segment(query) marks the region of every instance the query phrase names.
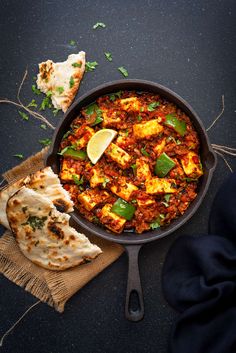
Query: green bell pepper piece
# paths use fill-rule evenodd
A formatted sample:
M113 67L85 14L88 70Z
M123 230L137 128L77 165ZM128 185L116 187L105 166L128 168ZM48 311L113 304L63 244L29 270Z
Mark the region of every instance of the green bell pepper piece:
M70 146L68 146L64 148L59 154L61 155L70 157L74 159L78 159L85 160L87 156L87 155L85 151L77 150L76 150Z
M135 207L124 200L120 198L113 204L113 205L111 209L111 213L112 212L126 219L127 220L131 220L133 216L136 209Z
M172 168L176 165L175 163L166 153L162 153L159 157L156 162L155 169L155 174L159 177L163 177L167 175Z
M167 126L171 127L178 133L183 137L186 131L186 124L185 122L178 119L173 115L172 114L168 114L167 116L166 114L166 119L164 124Z

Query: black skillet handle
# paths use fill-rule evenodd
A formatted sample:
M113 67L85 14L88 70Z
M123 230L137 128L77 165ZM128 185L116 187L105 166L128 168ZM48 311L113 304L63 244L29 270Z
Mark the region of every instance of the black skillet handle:
M140 278L138 260L139 251L142 245L129 245L125 247L126 251L128 255L128 259L129 263L128 268L128 274L127 287L126 298L125 311L125 315L128 320L136 322L142 320L144 315L144 307L143 296Z

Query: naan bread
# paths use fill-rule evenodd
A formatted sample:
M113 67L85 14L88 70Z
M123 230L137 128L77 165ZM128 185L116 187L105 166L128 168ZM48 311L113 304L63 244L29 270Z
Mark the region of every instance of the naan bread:
M73 202L70 198L69 193L63 188L57 175L52 171L51 167L47 167L39 171L26 177L21 179L15 183L3 189L0 193L0 223L6 227L6 228L10 229L6 214L6 207L8 199L17 191L23 186L27 186L29 188L46 197L51 200L58 210L62 212L73 212Z
M78 232L69 225L70 215L58 211L50 200L31 189L23 187L18 191L8 200L7 207L7 214L9 223L21 250L27 258L36 264L47 269L54 270L64 270L76 266L96 257L102 252L99 247L91 243L86 236Z
M64 113L71 104L76 94L83 76L85 69L85 52L82 51L77 54L73 54L69 55L66 61L62 62L55 63L51 60L48 60L39 64L39 73L37 76L37 80L36 82L39 89L44 93L52 92L51 98L53 105L56 109L62 109Z

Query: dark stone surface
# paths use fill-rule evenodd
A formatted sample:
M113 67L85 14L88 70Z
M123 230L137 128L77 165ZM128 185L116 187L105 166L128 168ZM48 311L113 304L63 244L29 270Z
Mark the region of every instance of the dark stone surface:
M22 92L22 99L27 103L35 98L31 91L32 79L37 72L37 63L49 58L57 61L64 60L69 54L82 50L86 51L88 61L96 61L100 64L95 71L85 75L78 96L104 82L122 78L116 67L123 66L129 71L129 78L140 78L158 82L172 89L188 101L199 114L205 126L209 126L221 109L221 95L225 94L225 114L209 134L212 143L236 146L236 112L235 93L236 53L235 49L236 25L235 13L236 5L234 0L196 1L126 1L30 1L21 1L1 1L0 10L0 46L1 50L0 63L0 96L15 99L18 87L27 65L29 76ZM162 266L166 253L174 239L182 234L202 233L206 231L209 211L214 195L229 171L220 159L206 198L193 218L173 235L144 247L140 255L140 268L145 301L145 319L138 323L130 323L124 319L124 305L127 270L127 260L125 255L92 281L69 301L63 314L59 314L46 305L41 304L25 317L21 324L7 337L1 352L8 353L38 352L42 353L93 352L166 353L171 326L177 315L166 303L163 297L160 280ZM0 105L1 119L0 141L1 155L0 173L20 162L12 155L22 152L26 158L41 149L38 140L52 136L52 130L43 131L40 127L40 122L30 118L28 122L22 120L14 106ZM37 300L1 275L0 280L0 336L9 328L28 307ZM97 22L104 22L108 26L104 29L93 30L92 26ZM48 110L45 114L55 125L62 116L54 117ZM108 62L104 56L104 50L113 53L113 62ZM75 48L69 46L70 40L75 40L77 44ZM236 162L229 158L232 167L236 170Z

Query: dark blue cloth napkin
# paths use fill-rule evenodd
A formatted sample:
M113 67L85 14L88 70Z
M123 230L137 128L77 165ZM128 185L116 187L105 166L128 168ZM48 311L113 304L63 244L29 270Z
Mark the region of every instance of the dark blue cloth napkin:
M163 291L166 299L171 306L181 313L172 329L169 349L170 353L236 353L236 174L234 173L223 184L215 197L209 219L209 234L197 236L183 236L177 239L169 251L164 264L162 276Z

